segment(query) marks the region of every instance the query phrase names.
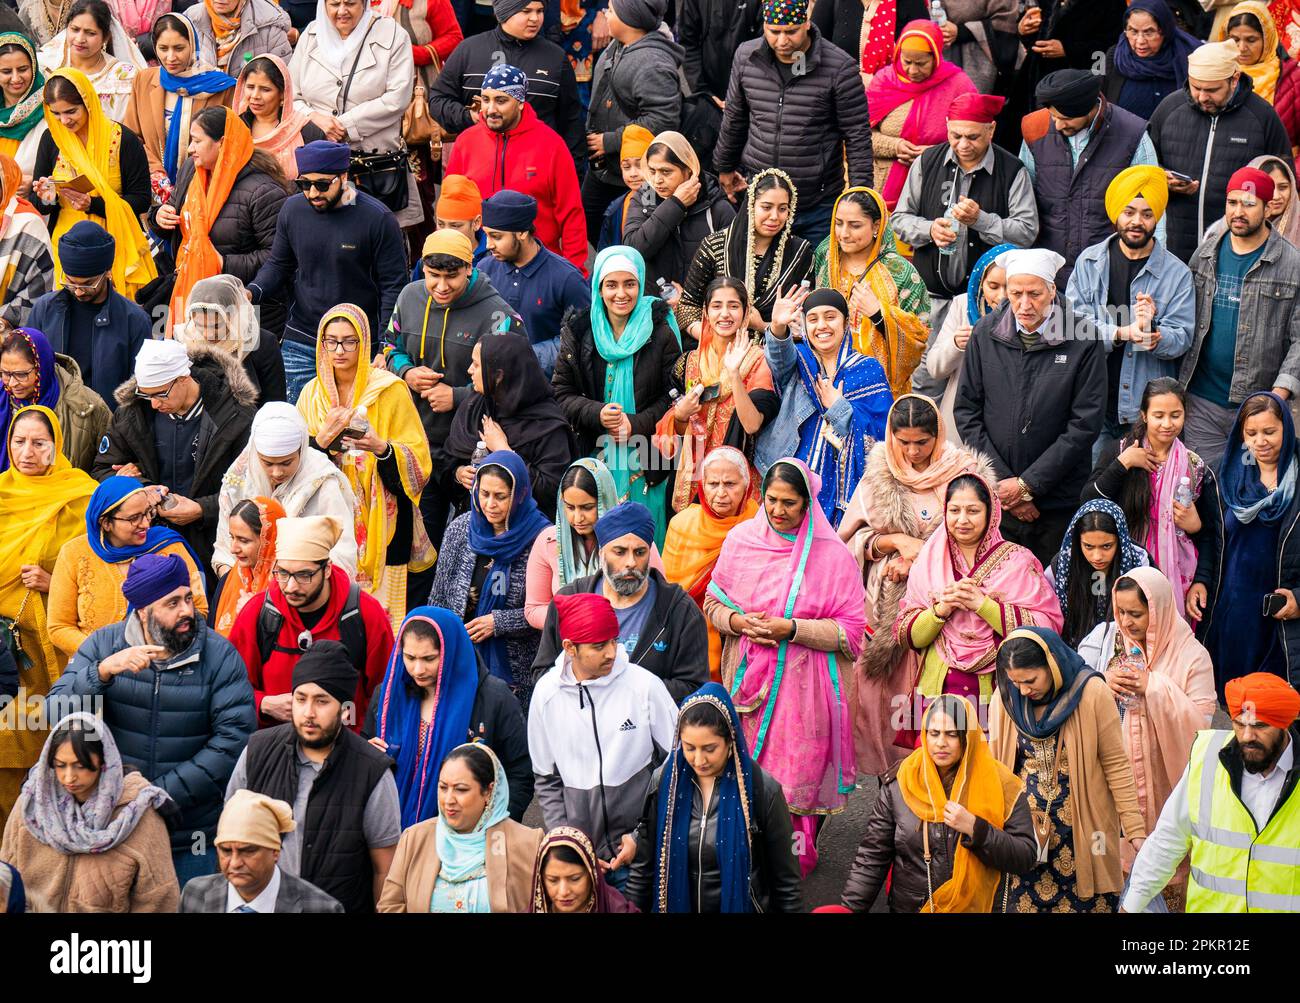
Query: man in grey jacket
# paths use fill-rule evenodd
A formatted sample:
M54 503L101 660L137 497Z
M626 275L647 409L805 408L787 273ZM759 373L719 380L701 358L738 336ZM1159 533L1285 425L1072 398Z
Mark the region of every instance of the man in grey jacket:
M678 128L681 117L682 82L681 73L684 51L662 25L667 0L611 0L606 16L613 41L601 55L594 69L587 122L587 146L592 165L583 182L582 195L589 240L595 246L606 209L615 198L626 194L627 188L621 179L620 154L624 127L635 123L654 134Z
M1269 173L1245 166L1233 174L1227 185L1225 231L1215 228L1201 243L1192 260L1196 297L1196 329L1178 376L1190 393L1183 439L1213 469L1217 469L1229 439L1239 405L1253 392L1270 389L1286 401L1300 393L1300 252L1265 222L1267 208L1275 185Z

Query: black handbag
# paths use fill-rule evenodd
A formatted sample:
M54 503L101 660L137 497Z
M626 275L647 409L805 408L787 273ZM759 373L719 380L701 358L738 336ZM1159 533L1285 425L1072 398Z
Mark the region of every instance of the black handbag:
M12 617L0 616L0 645L10 652L20 673L32 667L33 663L31 658L24 650L19 626L19 622L31 594L30 588L25 595L16 616Z
M397 150L385 153L377 152L353 152L350 158L349 175L358 189L365 192L378 200L394 213L400 212L407 207L409 200L409 155L404 145ZM369 33L374 23L373 19L362 40L336 106L336 117L345 110L347 97Z

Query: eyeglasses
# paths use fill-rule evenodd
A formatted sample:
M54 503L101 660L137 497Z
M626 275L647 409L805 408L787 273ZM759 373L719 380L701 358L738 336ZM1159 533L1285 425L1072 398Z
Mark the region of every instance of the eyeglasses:
M316 179L300 177L295 179L294 183L299 192L305 193L312 191L327 192L342 175L336 174L327 179Z
M105 280L105 275L101 276L89 282L84 283L80 282L76 282L65 278L64 284L67 289L72 292L92 293L98 290Z
M111 515L109 518L114 521L126 523L133 526L149 525L156 516L156 508L151 507L135 515L129 516Z
M20 371L0 371L0 382L5 383L16 381L20 382L25 381L30 378L35 371L35 367Z
M1133 40L1140 39L1150 41L1162 36L1162 32L1157 28L1137 29L1131 28L1125 28L1124 33L1127 38Z
M316 575L324 569L328 562L319 562L315 569L306 571L292 572L277 567L272 569L272 575L279 584L283 586L291 579L299 585L308 585Z
M167 399L181 377L178 377L169 384L165 390L155 393L146 393L136 389L136 397L142 399L152 401L159 401Z
M325 337L322 342L324 349L328 352L335 352L340 350L348 352L356 351L360 346L360 338L354 338L336 339Z

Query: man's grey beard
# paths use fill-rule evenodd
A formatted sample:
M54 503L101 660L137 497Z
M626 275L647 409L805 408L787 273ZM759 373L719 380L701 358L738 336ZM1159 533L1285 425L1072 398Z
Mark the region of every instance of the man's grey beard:
M171 656L175 656L186 650L194 640L196 628L196 619L191 616L183 618L170 628L163 627L156 618L151 610L147 614L149 633L154 643L165 647ZM184 633L179 629L188 623L190 630Z
M605 572L605 577L618 596L625 597L630 597L636 594L644 585L648 577L648 572L634 569L616 574L612 573L607 566Z

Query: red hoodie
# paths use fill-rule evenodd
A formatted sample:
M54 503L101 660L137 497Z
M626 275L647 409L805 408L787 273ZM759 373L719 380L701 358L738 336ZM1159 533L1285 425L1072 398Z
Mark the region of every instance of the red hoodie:
M266 664L262 663L257 636L257 622L264 603L268 598L284 617L276 647L296 649L298 638L305 628L297 610L288 605L278 584L273 580L266 592L249 600L236 619L228 638L244 659L254 692L260 728L283 723L260 713L262 698L291 692L293 670L299 656L273 650ZM374 597L363 591L359 594L359 609L365 628L367 652L365 674L359 681L356 697L356 715L351 730L358 731L364 721L369 697L382 680L394 645L394 637L388 613ZM331 595L323 616L312 631L313 640L341 640L338 620L347 599L351 583L346 571L334 564L331 568Z
M537 117L532 107L525 103L519 125L503 135L493 132L481 121L458 135L444 173L468 176L476 183L484 199L502 190L507 189L530 195L538 201L536 235L545 246L568 259L586 275L587 243L586 222L573 157L563 139Z

